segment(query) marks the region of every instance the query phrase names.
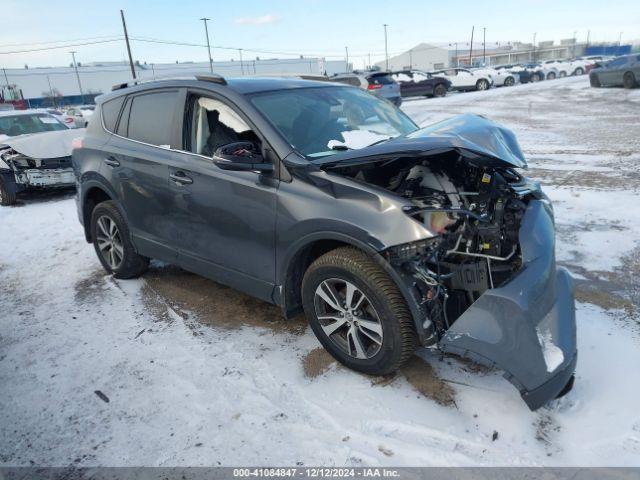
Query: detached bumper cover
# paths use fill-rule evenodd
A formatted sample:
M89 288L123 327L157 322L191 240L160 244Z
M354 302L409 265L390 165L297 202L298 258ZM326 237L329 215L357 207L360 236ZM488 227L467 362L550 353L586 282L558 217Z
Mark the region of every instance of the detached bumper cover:
M524 400L533 411L559 395L572 379L577 359L575 310L572 280L568 272L555 264L555 231L551 214L544 202L532 200L523 218L519 235L523 259L523 268L511 281L498 288L488 290L456 320L439 342L442 350L470 358L479 363L499 368L505 372L505 376L520 392Z

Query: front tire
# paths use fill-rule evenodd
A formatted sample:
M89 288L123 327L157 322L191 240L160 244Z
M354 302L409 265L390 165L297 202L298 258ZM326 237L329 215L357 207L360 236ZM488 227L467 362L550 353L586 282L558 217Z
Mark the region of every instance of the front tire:
M305 314L315 335L327 351L338 361L349 368L369 375L385 375L397 371L413 354L417 343L410 311L397 286L381 266L365 253L352 247L342 247L327 253L315 260L305 273L302 284L302 297Z
M531 82L538 82L542 80L542 74L534 73L531 76Z
M13 180L9 180L4 176L0 174L0 206L10 206L15 204L17 199L16 193L14 188L11 188L11 185L8 183Z
M505 78L504 82L504 86L505 86L509 87L514 85L515 84L515 80L514 77L508 76L510 77Z
M134 278L141 275L148 269L149 258L138 255L131 242L129 229L121 212L113 201L106 201L97 205L94 209L91 216L91 236L97 256L106 271L117 278L124 279Z
M435 86L433 96L436 97L443 97L447 94L447 89L443 84L439 84Z
M582 67L578 67L577 69L576 67L574 74L577 75L583 75L585 73L583 68Z
M561 78L565 78L567 75L568 74L564 71L562 71L559 73L559 77Z
M554 72L550 72L551 73L548 73L546 78L548 79L546 80L554 80L556 78L556 74Z
M488 81L485 79L481 79L477 81L476 86L476 90L481 91L487 90L490 86Z
M623 87L629 89L636 88L638 85L635 78L634 74L631 72L626 72L623 78Z

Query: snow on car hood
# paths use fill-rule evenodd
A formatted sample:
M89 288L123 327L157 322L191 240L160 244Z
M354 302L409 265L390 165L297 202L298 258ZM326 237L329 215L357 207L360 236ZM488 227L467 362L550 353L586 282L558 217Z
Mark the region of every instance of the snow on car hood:
M64 130L46 132L9 137L1 141L2 145L7 145L23 155L36 159L67 157L71 155L72 149L71 144L74 138L83 137L85 129L66 129Z
M338 164L342 166L354 165L378 160L382 157L396 157L400 155L416 155L427 156L440 154L454 150L464 157L475 161L478 165L526 168L527 163L516 138L512 131L479 115L466 114L453 117L444 121L419 129L405 136L398 137L378 144L362 148L350 150L314 160L313 163L320 166L332 166Z

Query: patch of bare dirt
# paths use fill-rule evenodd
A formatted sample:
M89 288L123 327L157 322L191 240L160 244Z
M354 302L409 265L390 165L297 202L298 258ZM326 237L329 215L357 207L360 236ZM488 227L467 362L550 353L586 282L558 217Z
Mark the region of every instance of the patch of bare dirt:
M109 276L104 270L100 269L94 271L88 276L77 281L74 286L74 299L76 303L80 304L90 300L102 297L104 294L104 290L106 285L106 281Z
M313 379L323 374L336 362L330 354L322 347L317 347L305 355L302 360L304 373L306 377Z
M278 333L303 334L307 327L307 323L303 316L286 321L278 307L254 298L213 281L173 266L151 268L144 277L146 288L142 290L144 300L154 314L161 319L167 316L158 301L185 318L192 312L200 324L229 329L234 329L246 326L263 327Z
M451 406L455 405L455 391L450 385L438 377L431 366L419 357L414 356L400 371L414 388L423 395L434 400L439 404L445 406Z

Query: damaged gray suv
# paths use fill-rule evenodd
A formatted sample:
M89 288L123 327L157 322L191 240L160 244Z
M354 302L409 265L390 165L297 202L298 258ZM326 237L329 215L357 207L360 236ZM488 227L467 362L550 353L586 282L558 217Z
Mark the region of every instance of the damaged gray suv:
M464 115L421 129L393 105L351 86L295 79L257 78L229 79L210 76L114 87L114 91L97 99L95 118L73 155L79 217L103 267L117 278L132 278L143 274L151 258L169 262L280 306L286 318L304 312L319 341L338 361L359 372L378 375L393 373L421 346L440 349L502 370L532 410L571 390L577 357L574 300L570 275L555 264L553 208L537 184L526 179L518 171L527 164L512 132L480 116Z

